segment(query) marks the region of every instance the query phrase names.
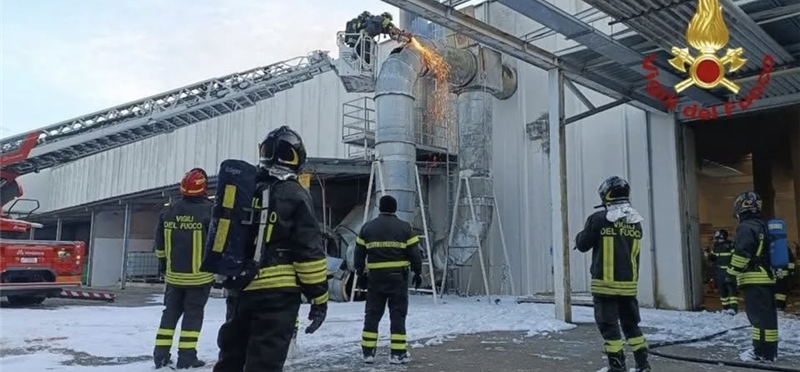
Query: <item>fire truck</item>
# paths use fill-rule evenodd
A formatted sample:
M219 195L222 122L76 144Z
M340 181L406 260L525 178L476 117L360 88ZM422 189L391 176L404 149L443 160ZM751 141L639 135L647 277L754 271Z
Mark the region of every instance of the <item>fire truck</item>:
M12 305L30 305L42 303L47 297L56 297L61 295L62 291L80 287L85 247L85 243L80 241L44 241L27 239L32 229L41 228L41 224L28 222L11 216L15 214L19 216L24 214L13 212L20 201L31 201L35 203L35 207L27 211L28 216L40 207L38 201L20 198L24 192L17 182L15 173L3 168L0 173L0 204L3 208L0 212L0 296L6 297ZM17 151L4 154L0 159L0 164L5 167L27 157L27 153L39 137L32 134ZM10 202L9 208L4 207Z

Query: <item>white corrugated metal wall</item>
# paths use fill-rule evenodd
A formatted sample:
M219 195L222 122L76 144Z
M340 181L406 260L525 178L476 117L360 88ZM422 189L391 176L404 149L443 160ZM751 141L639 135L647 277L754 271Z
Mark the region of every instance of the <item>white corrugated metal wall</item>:
M211 174L215 174L219 162L228 158L238 158L255 162L257 142L271 129L286 124L298 130L304 138L310 157L346 157L345 145L341 141L342 104L360 96L346 93L335 73L329 71L265 101L260 102L255 106L139 142L105 152L53 169L47 177L45 172L35 178L36 183L47 182L51 185L49 193L38 198L48 201L46 210L55 210L162 186L177 182L184 172L193 167L203 167Z
M581 229L586 218L598 203L597 188L603 179L612 174L619 174L632 182L634 206L648 219L644 227L654 240L645 242L641 259L640 299L644 305L683 308L687 306L682 281L675 280L674 273L684 270L682 243L679 234L682 228L681 211L679 204L675 122L669 115L651 115L631 106L623 105L570 125L567 130L569 213L570 237L574 237ZM507 101L494 101L494 174L496 191L517 292L524 294L551 292L553 288L551 244L551 226L549 164L542 140L529 140L525 127L548 111L547 72L508 57L509 63L516 63L520 84L517 94ZM492 25L512 34L521 35L537 29L541 26L497 3L492 3L488 12L483 5L476 8L475 15L478 19L488 19ZM571 258L573 292L588 292L590 279L588 267L592 256L574 251ZM489 245L494 291L500 291L501 264L503 259L496 219ZM539 40L536 44L553 52L574 45L559 35ZM565 110L568 117L587 110L577 98L567 90L565 97ZM658 289L654 291L652 252L654 246L658 247L659 257L667 256L671 259L660 263ZM651 130L658 132L652 156L655 168L648 162L648 120L652 121ZM581 1L566 0L555 2L573 13L587 7ZM610 102L608 98L584 88L583 92L597 106ZM650 195L656 195L654 206L651 211ZM660 207L667 209L665 213L653 213ZM658 235L652 228L659 225Z

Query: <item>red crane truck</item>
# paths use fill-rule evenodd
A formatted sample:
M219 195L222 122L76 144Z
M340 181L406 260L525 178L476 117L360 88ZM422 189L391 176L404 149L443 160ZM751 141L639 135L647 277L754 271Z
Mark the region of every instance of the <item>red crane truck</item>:
M0 170L0 208L13 200L6 212L0 211L0 296L7 297L9 302L14 305L29 305L42 303L47 297L57 297L65 290L80 287L85 248L84 241L45 241L28 239L31 230L42 227L42 225L13 218L9 215L18 201L25 200L20 198L23 192L16 180L16 174L5 170ZM27 154L15 153L1 156L0 163L5 166L25 158ZM36 207L26 213L29 215L38 208L38 202L34 200ZM35 141L36 137L30 137Z

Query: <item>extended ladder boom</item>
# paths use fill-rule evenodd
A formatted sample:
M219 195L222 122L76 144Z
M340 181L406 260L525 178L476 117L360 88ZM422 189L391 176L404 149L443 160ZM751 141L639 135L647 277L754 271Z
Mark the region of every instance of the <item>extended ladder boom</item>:
M212 79L102 111L59 123L27 133L3 139L0 143L3 161L2 168L20 175L59 165L114 148L135 142L238 110L253 106L259 101L273 97L277 93L291 88L318 75L334 68L333 61L325 51L315 51L308 55L226 76ZM35 144L26 145L26 140L39 133Z

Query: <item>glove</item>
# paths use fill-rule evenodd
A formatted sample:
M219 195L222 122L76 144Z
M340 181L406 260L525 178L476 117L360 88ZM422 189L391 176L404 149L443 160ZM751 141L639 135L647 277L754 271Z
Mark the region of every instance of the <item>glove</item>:
M419 289L422 283L422 279L420 275L421 274L415 273L412 279L412 283L415 289Z
M165 275L166 271L166 259L161 258L160 260L159 258L159 265L158 272L160 276L161 276Z
M313 322L306 328L305 333L310 334L314 333L316 330L320 328L326 317L327 311L327 302L322 304L312 304L309 314L308 319Z

